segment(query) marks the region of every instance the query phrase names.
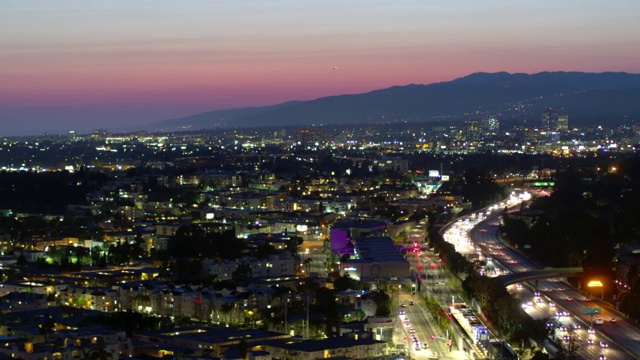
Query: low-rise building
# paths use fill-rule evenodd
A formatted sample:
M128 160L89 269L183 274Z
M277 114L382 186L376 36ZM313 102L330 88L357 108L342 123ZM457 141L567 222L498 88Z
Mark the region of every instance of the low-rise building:
M383 341L374 340L371 335L365 335L365 333L355 333L352 338L343 337L318 340L309 340L297 342L275 342L268 344L263 347L266 351L270 353L273 359L288 360L305 360L316 359L337 358L364 359L387 355L388 351L387 343Z
M231 280L233 274L242 263L249 265L251 272L251 277L256 278L278 277L295 275L298 267L298 261L287 251L281 251L280 253L271 255L264 259L250 258L245 258L240 260L232 261L205 260L202 264L205 272L216 277L221 280Z
M24 292L14 292L0 297L0 306L3 311L15 311L30 310L43 309L48 307L47 295L43 294Z
M360 279L366 281L375 281L381 278L390 280L394 279L403 281L410 278L410 267L408 262L400 252L391 238L387 237L364 237L355 239L354 248L354 255L350 258L342 263L342 272L356 279Z
M236 347L243 339L250 349L271 341L281 339L289 339L290 335L255 329L240 329L217 326L203 326L199 327L185 327L163 330L144 332L134 334L134 340L137 341L139 347L143 347L152 344L163 347L170 346L177 348L189 349L193 352L202 353L206 352L211 355L220 357L222 353L231 347ZM134 356L138 354L134 347Z

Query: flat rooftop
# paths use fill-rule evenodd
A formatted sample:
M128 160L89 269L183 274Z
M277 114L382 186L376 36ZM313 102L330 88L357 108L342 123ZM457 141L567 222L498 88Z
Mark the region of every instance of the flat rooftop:
M378 262L407 262L404 257L398 249L392 239L388 237L364 237L355 239L355 249L359 260L350 260L350 262L364 261L371 262L373 261Z

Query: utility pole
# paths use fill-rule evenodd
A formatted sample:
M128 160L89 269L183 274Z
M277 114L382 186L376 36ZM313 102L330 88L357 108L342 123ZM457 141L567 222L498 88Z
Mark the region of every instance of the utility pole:
M284 329L286 334L289 334L288 327L288 294L283 294L284 304Z
M305 334L305 338L309 339L309 310L310 294L307 294L306 299L307 300L306 305L306 325Z

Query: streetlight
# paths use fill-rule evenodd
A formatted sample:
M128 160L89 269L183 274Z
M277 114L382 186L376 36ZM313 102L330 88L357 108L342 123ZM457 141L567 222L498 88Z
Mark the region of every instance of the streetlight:
M604 284L599 280L591 280L587 285L588 288L600 288L601 292L601 298L604 299Z

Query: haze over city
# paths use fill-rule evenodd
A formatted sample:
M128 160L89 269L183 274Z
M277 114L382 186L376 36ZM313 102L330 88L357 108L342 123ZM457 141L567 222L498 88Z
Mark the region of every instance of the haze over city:
M364 92L396 85L447 81L479 71L502 71L531 73L550 70L599 72L608 71L640 72L640 25L636 21L640 3L633 1L529 1L525 2L427 1L246 1L41 1L5 1L0 7L0 131L3 135L39 134L45 131L88 131L96 127L127 128L210 110L273 104L290 100L304 100L333 95Z

